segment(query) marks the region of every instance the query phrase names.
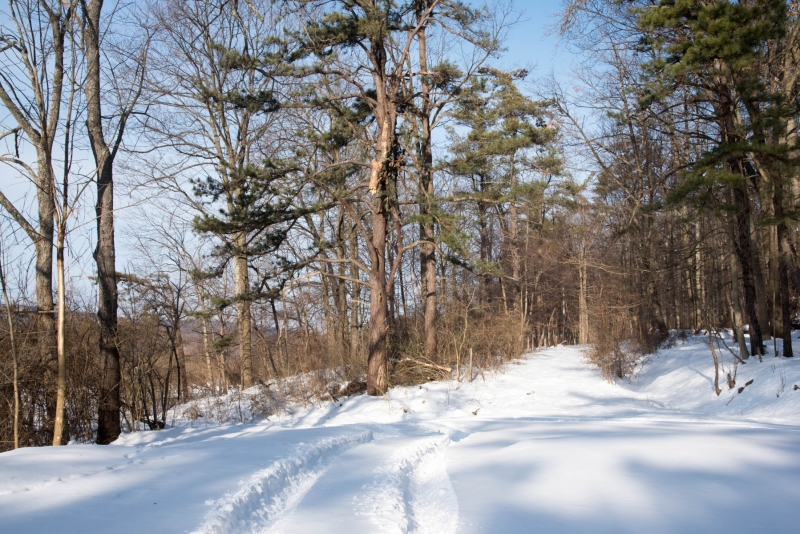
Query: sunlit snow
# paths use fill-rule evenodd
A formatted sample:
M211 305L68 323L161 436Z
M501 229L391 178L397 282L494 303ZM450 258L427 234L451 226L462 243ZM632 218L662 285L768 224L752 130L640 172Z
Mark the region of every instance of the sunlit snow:
M722 395L713 392L713 364L706 337L693 337L647 358L636 377L609 384L578 347L555 347L535 352L499 371L477 376L473 383L453 381L393 389L383 399L358 396L251 425L184 427L124 435L113 446L75 445L59 448L30 448L0 454L0 533L204 532L366 533L539 532L549 533L794 532L800 523L800 388L800 359L765 357L762 364L753 358L736 369L736 386L730 390L721 375ZM734 372L731 355L721 350L726 372Z

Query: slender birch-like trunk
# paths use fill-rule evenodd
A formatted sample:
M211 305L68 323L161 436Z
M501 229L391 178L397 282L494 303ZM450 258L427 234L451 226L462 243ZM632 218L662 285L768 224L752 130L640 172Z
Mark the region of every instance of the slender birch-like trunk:
M64 247L65 243L65 225L63 219L60 224L56 244L57 291L58 295L57 312L57 389L55 418L52 445L57 446L62 445L62 436L64 432L65 421L66 383L66 356L65 343L66 329L65 278ZM64 218L64 212L60 216Z

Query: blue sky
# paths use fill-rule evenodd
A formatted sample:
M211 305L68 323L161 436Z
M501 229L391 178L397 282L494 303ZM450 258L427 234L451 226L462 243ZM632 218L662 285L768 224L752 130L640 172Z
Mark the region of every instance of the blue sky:
M563 44L559 45L558 36L547 35L548 28L556 23L556 14L561 10L562 0L514 0L513 5L520 18L519 22L510 29L505 45L507 49L499 61L492 62L495 66L505 69L526 68L532 71L527 80L534 81L553 72L557 75L565 71L571 61L570 53L563 51ZM91 221L82 225L70 238L69 249L70 262L85 260L88 266L94 231L94 225ZM2 189L15 201L28 189L29 184L4 168L1 172ZM7 247L11 244L8 240L8 232L13 225L3 216L2 224L3 246ZM25 237L20 236L23 250L17 248L12 256L24 255L32 253ZM125 262L129 255L125 253L124 239L120 239L119 267L123 268ZM492 1L503 2L507 0L467 0L470 4L479 5ZM117 198L117 205L124 205L127 199ZM33 196L29 195L28 207L32 208ZM84 279L86 273L77 273L78 278ZM123 230L122 223L119 230ZM121 232L119 237L124 238Z
M521 13L521 20L510 30L506 46L507 50L500 62L500 66L504 68L525 68L536 67L532 72L532 77L548 75L552 71L557 72L569 62L569 54L563 50L563 44L559 46L559 40L557 35L547 36L548 27L553 26L557 20L555 15L562 10L562 0L515 0L514 5L515 9Z

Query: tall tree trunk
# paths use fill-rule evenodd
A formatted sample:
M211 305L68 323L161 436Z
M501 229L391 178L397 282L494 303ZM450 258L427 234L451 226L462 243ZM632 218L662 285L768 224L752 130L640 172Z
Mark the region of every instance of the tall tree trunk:
M288 372L288 351L284 349L284 344L282 343L283 337L283 330L281 327L275 303L275 297L270 298L270 304L274 325L277 335L277 341L279 356L281 357L284 374Z
M518 309L522 308L521 274L519 236L519 220L515 190L517 183L517 179L515 167L515 153L511 153L509 160L509 175L510 195L509 206L508 227L509 239L504 241L503 245L507 250L512 272L511 297ZM520 342L524 334L520 330Z
M345 237L342 235L345 221L345 213L340 205L337 229L337 239L336 256L339 261L336 266L336 270L339 277L335 279L336 289L335 293L336 297L337 321L336 325L337 331L337 337L343 365L347 364L351 349L348 337L351 328L348 314L347 297L347 283L344 279L346 276L346 270L345 260L347 255Z
M185 350L180 323L178 320L175 327L176 361L178 377L178 402L180 403L182 398L184 403L189 399L188 380L186 375L185 354Z
M246 389L254 386L251 334L251 307L248 265L246 250L245 235L238 234L235 238L234 268L237 314L237 324L239 341L242 389Z
M65 433L66 395L66 359L65 344L66 328L65 281L65 272L64 253L66 224L64 220L61 220L56 244L57 260L57 284L58 300L57 327L57 386L55 418L52 445L57 446L62 445L62 439ZM65 217L63 211L60 217ZM64 193L66 199L66 188Z
M587 345L589 342L589 318L587 300L587 268L585 254L585 250L582 248L580 255L578 268L579 272L579 338L578 343L581 345Z
M493 260L492 241L492 230L489 219L487 215L488 209L487 203L477 201L480 248L480 259L484 270L487 264ZM492 300L492 282L493 278L490 273L481 274L478 280L479 286L480 301L484 304L489 304ZM482 194L487 190L485 177L481 176L479 179L479 189Z
M702 263L701 246L702 238L699 223L695 223L694 227L695 233L695 248L694 259L693 282L693 295L695 319L695 325L698 329L702 322L703 312L702 310L705 299L702 282L703 281L702 270L703 261Z
M396 283L387 284L387 302L388 306L387 327L395 327L397 315L396 290ZM391 266L394 265L398 250L397 248L396 241L390 240L387 247L387 265Z
M167 411L168 407L171 377L173 364L172 364L175 354L174 347L169 354L167 371L165 375L164 386L162 391L161 408L161 421L166 424L167 418Z
M779 337L783 329L783 325L781 305L780 267L780 257L778 249L778 244L777 229L773 224L761 229L760 234L769 236L766 240L766 249L767 269L768 279L766 283L768 294L766 299L770 313L771 332L773 336ZM776 210L774 205L775 199L764 198L764 201L771 205L770 211L765 211L763 215L768 219L776 221L779 216L779 210Z
M361 335L361 322L360 303L362 290L360 283L352 282L351 305L351 330L350 349L353 356L361 355L362 340ZM350 249L350 259L358 260L359 256L358 251L358 233L353 229L349 245ZM352 263L350 265L350 277L355 280L359 280L359 272L358 267Z
M337 351L337 335L336 319L333 314L333 310L335 309L337 288L335 282L331 284L331 278L327 275L333 273L333 265L328 262L324 262L320 265L322 298L321 302L323 310L323 316L325 323L325 338L326 350L331 353ZM327 259L327 256L324 251L320 254ZM334 306L330 306L333 299Z
M227 371L226 352L227 348L222 348L222 350L217 351L217 362L219 370L218 374L220 378L222 393L227 395L229 390L229 385ZM224 338L225 334L225 325L223 313L221 309L218 316L219 317L220 327L220 339Z
M735 224L732 218L728 224L728 229L730 248L728 255L729 259L729 265L731 276L731 305L733 312L734 330L742 361L748 359L749 355L747 348L743 330L743 316L739 283L739 267L736 256L736 243Z
M118 301L115 262L113 183L113 160L115 153L110 150L104 136L101 103L100 64L100 22L103 0L89 0L84 5L84 41L87 68L85 84L87 127L91 146L96 166L97 196L96 206L97 240L94 256L97 268L98 290L98 302L99 350L103 364L98 403L98 425L97 444L107 444L116 440L120 433L120 386L121 378L119 353L116 342ZM124 129L124 124L120 124L119 129Z
M53 264L54 224L54 200L52 190L52 163L49 155L40 153L39 157L37 183L37 199L39 215L38 237L35 241L36 263L35 285L37 309L38 348L41 360L45 363L45 382L50 383L58 377L58 359L56 321L53 294ZM54 428L57 399L46 393L47 416L43 422L45 431L49 434ZM54 436L48 436L51 441Z
M750 222L750 226L749 231L751 235L750 242L753 276L754 284L756 292L756 309L762 331L762 336L767 340L772 337L773 326L770 320L771 316L770 311L769 300L770 300L761 260L762 257L761 250L757 241L759 240L758 229L755 222L752 209L748 209ZM749 203L749 199L745 200Z
M788 269L785 261L781 261L779 268L780 303L782 327L783 351L782 355L785 357L793 357L791 320L790 307L790 301L789 282ZM783 231L786 231L784 227Z
M420 221L419 225L420 239L420 273L422 289L424 323L423 327L424 337L424 355L429 360L434 361L437 346L436 329L436 311L437 303L436 280L435 232L433 215L431 208L434 201L433 164L431 130L431 113L430 90L427 75L422 75L421 80L420 130L418 143L419 149L419 201ZM426 27L422 28L418 35L420 71L428 73ZM418 4L418 19L428 8L428 1L423 1Z
M780 305L783 345L783 357L793 357L791 333L791 325L789 275L789 258L791 251L787 249L787 238L788 230L783 209L784 186L782 182L773 183L774 191L773 202L775 217L778 222L777 229L778 278Z
M745 311L748 318L751 349L751 354L760 356L764 354L762 333L756 306L757 295L753 275L752 260L750 241L750 220L749 204L746 197L746 192L740 187L734 187L732 196L735 207L739 209L734 217L736 229L736 250L741 269L745 301Z
M213 369L211 355L211 351L209 339L208 320L205 302L205 296L204 291L200 288L198 295L201 308L202 333L204 354L205 358L207 377L207 381L213 395L217 395L217 386Z
M694 330L698 328L697 320L698 318L693 299L693 287L692 262L690 258L685 265L685 269L683 273L682 280L685 286L685 294L687 298L684 310L688 310L689 313L684 314L687 318L687 324L683 327L688 327ZM688 253L691 249L690 237L687 226L681 232L681 236L682 250L684 254ZM681 211L681 216L684 220L688 219L688 208L683 207Z
M0 191L0 203L28 235L34 244L36 256L35 284L37 313L38 350L45 369L43 380L49 384L57 369L56 326L53 302L53 287L54 195L53 146L55 138L63 126L60 120L65 70L65 37L74 23L73 17L76 1L49 6L47 17L39 18L42 13L42 5L13 2L15 6L9 15L23 35L14 37L21 43L28 43L32 48L13 46L20 51L24 51L24 58L20 56L21 77L14 79L28 82L32 97L17 88L6 86L7 77L0 81L0 99L7 111L36 149L37 168L33 178L36 188L38 215L38 230L34 228ZM49 441L54 422L55 400L46 390L44 395L45 413L37 413L31 424L41 424L45 439Z
M370 290L370 310L367 383L367 394L374 396L384 394L387 388L386 374L387 370L387 347L386 343L387 329L387 292L385 259L386 255L386 233L387 215L385 207L386 200L385 195L379 195L374 199L372 222L373 231L370 245L372 249L371 253L372 259L369 276Z
M372 235L369 243L371 260L369 276L370 292L370 310L367 373L367 394L372 396L383 395L387 389L387 303L388 292L386 276L386 252L388 208L388 178L390 173L387 160L380 170L373 195L372 209ZM394 130L394 122L386 115L381 122L382 133L389 129ZM388 137L390 134L382 134L381 137Z
M208 336L209 337L207 320L204 316L202 322L202 331L204 352L207 376L207 380L210 388L213 395L216 395L217 391L217 387L214 374Z
M370 289L370 311L367 371L367 395L383 395L387 389L387 296L386 263L387 222L389 211L389 204L395 177L393 156L396 145L397 102L395 102L399 88L399 81L386 76L387 55L384 38L374 39L370 44L370 57L373 81L377 90L374 112L377 129L377 141L375 147L375 155L371 162L371 170L369 188L371 194L372 232L369 243L371 262L369 277Z

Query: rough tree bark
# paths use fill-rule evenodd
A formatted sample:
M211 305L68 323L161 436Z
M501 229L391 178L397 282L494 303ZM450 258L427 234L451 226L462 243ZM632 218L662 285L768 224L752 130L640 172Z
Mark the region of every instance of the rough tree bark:
M97 184L96 214L97 242L93 255L96 263L98 286L98 306L97 313L99 332L99 350L102 363L102 371L98 403L98 417L97 444L107 444L115 441L121 432L120 423L120 357L116 342L118 300L115 261L113 181L113 162L124 128L124 118L119 127L118 136L112 148L106 141L103 124L101 93L100 43L101 35L100 24L103 0L88 0L83 6L83 37L86 59L86 77L84 90L86 98L87 130L96 166L95 177Z
M422 74L421 79L421 103L419 115L420 127L418 144L419 148L419 201L420 221L419 225L420 237L420 270L421 274L424 322L424 354L427 359L433 361L437 349L436 329L436 309L437 303L436 280L435 232L431 208L434 198L433 167L431 128L431 113L430 90L427 74ZM419 58L420 70L424 73L428 73L426 23L418 33ZM424 0L418 3L417 18L421 19L423 14L428 8L428 2Z
M396 118L387 97L383 91L379 91L376 115L379 131L378 136L380 140L377 150L377 158L372 161L372 168L376 178L371 177L370 187L373 197L370 206L372 213L372 234L369 244L371 262L369 274L370 298L370 312L368 353L367 394L372 396L384 394L387 388L387 308L386 249L388 206L389 155L390 149L384 150L383 145L393 138ZM385 53L381 47L375 51L375 56L380 57ZM380 86L383 81L376 73L376 83ZM381 58L381 64L386 60Z
M750 332L751 355L764 355L762 332L756 307L756 291L753 274L750 240L749 215L748 203L745 191L740 187L733 187L733 201L738 210L734 217L736 232L736 252L740 264L744 291L745 309L750 327Z
M234 236L235 251L234 256L234 268L236 299L237 322L239 342L242 388L246 389L254 386L252 350L252 341L251 306L249 280L248 263L246 252L247 246L244 235Z
M731 303L733 311L734 328L741 359L746 361L749 357L749 354L744 336L743 327L743 315L739 283L740 270L736 255L736 244L735 223L731 219L728 224L728 230L730 247L730 251L728 255L731 275Z
M377 128L375 154L372 160L369 187L372 198L369 203L372 214L372 235L368 244L371 262L369 274L370 296L370 311L367 374L367 395L383 395L387 389L387 299L388 295L386 264L387 220L389 214L390 180L392 176L392 159L393 149L397 141L397 104L399 81L386 74L387 60L386 42L390 39L388 35L381 35L370 42L369 53L373 82L377 90L373 112Z
M784 185L779 182L774 184L773 205L777 222L778 277L781 323L782 327L781 336L783 340L783 357L793 357L791 333L792 333L791 324L789 274L789 256L791 252L787 245L788 241L787 236L789 231L786 223L784 211Z

